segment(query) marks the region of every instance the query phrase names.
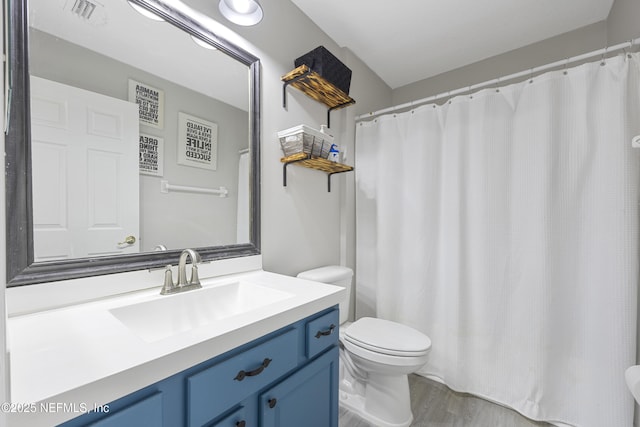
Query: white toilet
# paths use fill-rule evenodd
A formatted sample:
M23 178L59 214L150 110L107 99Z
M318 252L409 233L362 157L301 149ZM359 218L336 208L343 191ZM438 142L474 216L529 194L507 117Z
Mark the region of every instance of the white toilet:
M378 427L408 427L413 420L410 404L410 395L407 375L416 371L426 363L431 344L429 337L414 329L398 323L376 318L364 317L352 323L347 322L352 292L351 293L353 270L340 266L328 266L302 272L297 276L303 279L332 284L345 287L348 295L340 305L340 404Z

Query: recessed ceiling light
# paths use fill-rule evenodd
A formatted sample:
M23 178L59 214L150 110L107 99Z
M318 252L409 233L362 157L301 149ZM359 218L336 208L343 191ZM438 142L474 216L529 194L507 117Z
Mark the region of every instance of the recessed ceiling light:
M257 0L220 0L219 5L219 9L223 16L232 22L242 26L251 26L260 22L263 17L263 10L262 8Z

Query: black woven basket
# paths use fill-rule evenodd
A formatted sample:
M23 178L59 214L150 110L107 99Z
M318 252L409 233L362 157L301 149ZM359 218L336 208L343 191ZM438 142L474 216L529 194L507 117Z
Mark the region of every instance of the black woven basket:
M312 70L343 91L347 94L349 93L352 71L323 46L319 46L313 50L303 55L295 60L295 66L296 68L302 65L306 65Z

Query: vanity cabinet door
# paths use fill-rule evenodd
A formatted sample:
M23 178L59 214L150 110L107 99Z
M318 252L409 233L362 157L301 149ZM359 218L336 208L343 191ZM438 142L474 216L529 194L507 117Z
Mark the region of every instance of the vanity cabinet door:
M102 412L91 412L70 420L58 426L61 427L134 427L147 426L168 427L172 423L167 421L171 415L171 408L164 407L163 400L166 397L162 391L157 391L151 395L146 391L142 390L112 403L104 406ZM140 398L141 393L145 393L146 397Z
M149 426L163 426L162 393L157 393L149 397L118 411L94 423L88 425L92 427L136 427L148 425Z
M251 427L251 422L247 419L247 415L244 407L241 407L223 419L215 423L211 427Z
M338 427L338 362L339 352L338 348L334 347L321 356L280 383L260 395L259 404L261 427L303 426L308 427Z

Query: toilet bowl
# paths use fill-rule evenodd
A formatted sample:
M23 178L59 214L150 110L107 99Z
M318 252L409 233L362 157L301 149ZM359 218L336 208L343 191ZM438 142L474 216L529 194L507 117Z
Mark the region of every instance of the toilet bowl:
M431 344L430 338L411 327L387 320L368 317L364 317L352 323L347 322L351 291L352 270L346 267L329 266L299 273L299 278L338 285L346 288L347 296L340 306L340 405L379 427L408 427L413 420L410 404L410 393L407 375L418 370L426 363Z

